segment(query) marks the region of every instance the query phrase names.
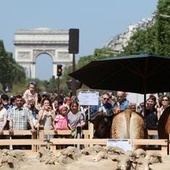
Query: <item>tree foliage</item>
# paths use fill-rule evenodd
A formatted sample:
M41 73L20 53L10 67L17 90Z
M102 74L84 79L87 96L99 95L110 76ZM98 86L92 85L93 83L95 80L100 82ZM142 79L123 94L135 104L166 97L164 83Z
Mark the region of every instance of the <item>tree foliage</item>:
M77 61L76 68L78 69L91 62L92 61L112 57L135 54L146 52L155 54L169 56L170 54L170 0L158 0L157 9L155 13L155 21L153 25L146 28L140 29L132 36L128 42L128 44L123 50L120 54L114 54L112 50L108 48L104 47L100 49L95 49L93 54L87 56L83 56ZM7 85L15 88L17 84L21 85L29 83L28 82L24 82L25 78L25 73L23 68L17 64L13 58L11 53L6 53L4 46L3 41L0 41L0 82L4 90ZM69 93L69 90L67 86L67 82L72 78L67 75L72 72L72 66L68 66L64 68L63 74L60 78L60 88L61 92ZM48 82L44 82L37 80L39 85L39 91L45 91L53 89L53 88L57 89L59 81L56 77L53 81L52 78L49 82L49 86L47 87Z
M24 68L17 64L13 57L12 58L12 53L6 52L4 45L2 39L0 42L0 82L2 86L4 92L6 89L7 88L12 89L13 84L18 83L16 82L21 82L25 80L25 73Z
M139 29L130 39L127 46L123 48L123 50L119 55L118 53L117 56L129 55L133 54L146 53L144 52L151 53L161 55L166 55L164 56L170 55L170 4L170 0L159 0L157 5L157 9L155 13L154 21L153 25L148 27ZM101 48L103 49L95 49L94 54L92 55L81 57L78 62L78 68L79 68L87 64L92 61L102 59L104 58L116 56L115 54L113 54L111 49L105 48Z
M91 62L91 61L100 60L98 59L103 59L111 57L114 57L115 55L111 49L109 48L104 47L104 48L99 49L95 49L94 52L94 54L92 55L85 56L80 58L78 62L77 67L80 68L85 65Z
M138 31L133 35L128 43L128 45L123 49L124 51L120 54L123 55L128 55L133 54L146 52L149 53L156 53L156 42L157 44L156 39L156 30L155 25L152 26L145 29L142 29Z
M157 8L156 19L156 23L155 23L157 30L157 53L161 55L170 55L170 23L170 0L159 0L158 3Z
M121 55L126 55L144 52L152 53L164 56L166 56L170 55L170 9L170 0L159 0L158 2L157 9L155 15L155 21L154 25L145 29L141 29L134 34L131 38Z

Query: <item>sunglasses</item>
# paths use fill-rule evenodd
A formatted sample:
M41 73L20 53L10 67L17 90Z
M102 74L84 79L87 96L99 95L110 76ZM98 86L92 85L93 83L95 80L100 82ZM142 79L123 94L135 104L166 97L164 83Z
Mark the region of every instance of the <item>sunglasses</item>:
M117 96L117 98L123 98L125 96Z
M105 100L109 100L109 98L102 98Z

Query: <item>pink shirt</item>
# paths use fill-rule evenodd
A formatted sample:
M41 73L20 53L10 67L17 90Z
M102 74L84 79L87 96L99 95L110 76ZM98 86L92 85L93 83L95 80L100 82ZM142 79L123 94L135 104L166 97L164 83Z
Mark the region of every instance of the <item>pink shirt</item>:
M66 115L65 117L60 114L57 114L55 120L56 124L55 122L55 129L58 130L68 130L69 129L68 124L68 120Z

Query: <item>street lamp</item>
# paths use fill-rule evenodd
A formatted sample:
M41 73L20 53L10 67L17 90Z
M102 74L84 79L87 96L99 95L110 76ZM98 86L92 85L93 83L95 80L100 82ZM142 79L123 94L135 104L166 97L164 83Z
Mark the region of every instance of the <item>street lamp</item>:
M75 53L76 55L79 51L79 29L71 28L73 29L69 29L69 53L72 53L73 55L72 71L74 72L76 70L75 57ZM72 79L73 83L72 90L72 95L76 95L76 81L73 77Z
M58 96L60 93L60 78L62 75L62 70L63 72L62 65L60 63L58 66L57 64L57 69L58 83Z

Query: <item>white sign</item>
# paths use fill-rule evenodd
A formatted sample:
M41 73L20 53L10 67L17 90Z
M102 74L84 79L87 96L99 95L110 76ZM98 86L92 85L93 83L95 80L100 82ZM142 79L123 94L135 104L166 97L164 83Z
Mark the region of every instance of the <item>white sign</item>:
M79 104L81 105L85 105L89 106L94 105L98 105L99 103L99 92L93 91L82 91L78 93Z
M132 150L132 141L130 140L122 140L108 139L107 142L107 146L116 146L121 148L125 151Z

